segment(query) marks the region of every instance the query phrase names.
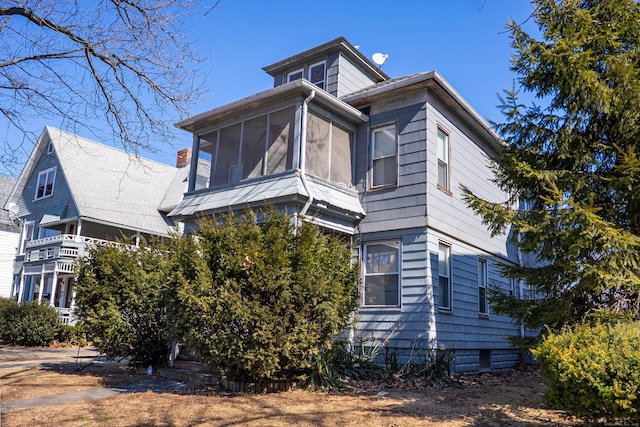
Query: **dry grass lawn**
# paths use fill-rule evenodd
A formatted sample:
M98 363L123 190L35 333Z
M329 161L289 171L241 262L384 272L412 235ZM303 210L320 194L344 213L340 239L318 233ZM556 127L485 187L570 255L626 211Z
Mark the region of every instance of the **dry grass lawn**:
M560 413L546 408L542 401L544 386L537 370L525 370L502 375L485 375L463 378L460 387L414 387L392 388L381 386L360 386L341 393L310 392L301 390L269 395L232 394L210 387L186 387L178 393L158 393L150 392L122 395L106 399L80 402L65 405L12 411L3 414L0 425L4 427L37 426L229 426L423 426L572 426L581 424L563 419ZM102 386L109 386L142 378L116 366L95 364L87 367L77 374L69 367L55 366L14 370L0 370L0 386L2 390L2 401ZM377 395L381 391L389 392L384 396Z

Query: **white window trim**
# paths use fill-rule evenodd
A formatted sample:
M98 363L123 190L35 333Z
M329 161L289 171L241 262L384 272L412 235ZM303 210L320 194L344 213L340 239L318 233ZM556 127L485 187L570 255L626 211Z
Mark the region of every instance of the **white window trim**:
M488 277L488 262L485 258L479 257L478 260L478 311L480 315L485 316L489 315L489 310L487 297ZM484 291L484 303L482 303L482 299L481 295Z
M452 192L451 191L451 141L450 132L446 131L442 126L438 125L437 128L436 138L437 170L437 175L436 180L438 188L448 193ZM447 157L446 161L440 157L439 141L438 134L441 133L446 136L445 140L447 145L446 149L447 153ZM446 182L444 187L440 182L439 176L440 166L442 162L446 167Z
M439 310L448 312L452 312L452 303L453 295L452 288L453 288L452 284L453 256L452 245L448 243L443 241L438 241L438 271L438 306ZM445 306L440 305L441 298L441 294L442 290L440 286L440 277L441 277L439 268L440 264L440 249L441 245L448 248L448 276L444 276L448 278L448 289L447 289L449 305Z
M363 242L362 247L362 261L361 263L363 275L362 286L362 296L360 304L361 308L400 308L402 299L402 279L401 275L402 265L402 239L388 239L384 240ZM393 305L369 305L365 303L366 299L366 280L367 276L383 276L390 274L397 274L397 304ZM396 272L374 273L367 274L366 265L367 247L370 245L383 244L389 244L391 243L397 245L397 264L398 268Z
M317 66L322 64L323 66L323 76L322 80L323 86L321 89L325 90L327 85L326 78L327 72L326 61L323 60L316 63L310 65L308 69L307 77L309 81L317 86L319 82L315 82L311 80L311 73L313 68Z
M53 167L42 171L38 173L34 197L34 201L37 200L41 200L52 196L54 191L55 180L57 171L57 167ZM53 176L51 184L51 192L48 194L46 194L46 189L48 181L47 178L51 172L53 172ZM38 197L38 194L40 187L41 176L45 176L43 195L40 197Z
M287 73L286 78L286 83L288 83L299 79L290 80L290 77L293 75L300 73L301 77L299 78L303 78L304 76L304 69L303 68Z
M26 252L26 243L29 241L33 240L33 239L35 232L35 221L26 221L23 225L21 237L20 248L20 254L25 254ZM26 232L29 227L31 227L31 231L30 236L26 236Z
M370 134L371 142L370 164L369 166L370 172L369 189L375 189L391 187L397 187L399 179L398 174L399 167L398 166L398 140L397 123L388 123L372 128ZM394 146L395 150L393 155L395 162L395 166L396 174L394 183L374 185L374 164L375 160L393 157L391 156L381 157L375 158L375 133L387 128L394 128L395 143Z

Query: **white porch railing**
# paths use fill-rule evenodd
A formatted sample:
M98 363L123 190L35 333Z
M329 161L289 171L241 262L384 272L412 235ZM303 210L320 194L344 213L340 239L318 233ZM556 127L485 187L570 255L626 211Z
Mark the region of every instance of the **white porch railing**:
M63 242L86 243L91 243L100 245L111 244L117 244L116 242L100 239L83 236L79 236L70 234L59 234L61 235L52 236L44 238L36 239L27 242L25 247L30 248Z
M33 266L23 266L23 275L39 275L45 273L51 273L55 272L60 273L66 273L73 274L73 263L52 262L50 263L40 264Z

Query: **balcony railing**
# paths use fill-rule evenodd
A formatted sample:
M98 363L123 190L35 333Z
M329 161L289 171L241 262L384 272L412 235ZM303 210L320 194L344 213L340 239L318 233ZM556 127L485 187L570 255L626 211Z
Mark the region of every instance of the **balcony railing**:
M116 242L83 236L79 236L70 234L59 234L61 235L52 236L44 238L36 239L26 242L26 248L30 248L48 245L58 243L64 242L85 243L91 243L100 245L113 244L117 244Z
M119 246L122 244L112 241L82 236L63 234L29 241L25 243L27 249L24 258L24 262L31 262L44 261L56 259L75 259L87 253L83 250L86 245L110 245Z

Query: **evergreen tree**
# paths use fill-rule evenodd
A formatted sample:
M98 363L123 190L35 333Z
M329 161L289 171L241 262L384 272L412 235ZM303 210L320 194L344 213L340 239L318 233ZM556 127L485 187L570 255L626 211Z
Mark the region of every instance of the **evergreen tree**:
M515 54L512 60L512 69L521 76L518 90L505 91L502 108L506 122L496 127L506 143L506 148L494 165L496 183L513 198L503 203L491 203L475 196L468 188L464 188L468 204L480 215L493 233L509 233L510 240L524 253L536 258L538 262L517 266L502 266L505 276L525 280L536 293L537 299L525 300L498 293L492 295L494 311L507 314L531 329L546 325L553 329L578 321L593 310L606 310L633 315L637 320L639 311L640 181L640 9L637 0L535 0L533 16L541 34L537 40L513 21L508 25ZM522 106L516 97L520 88L535 95L544 106Z
M347 327L358 301L358 269L352 265L352 253L348 245L334 236L323 234L318 226L307 223L295 230L289 216L271 211L264 214L264 221L258 223L254 212L246 211L241 219L230 213L217 220L203 218L194 237L174 239L170 253L172 277L170 285L173 295L172 306L174 335L209 364L220 367L227 378L259 380L271 378L293 378L309 371L315 358L320 351L331 347L333 339Z
M77 275L76 298L77 305L76 314L88 332L97 349L111 359L128 358L129 365L144 367L151 365L157 367L165 365L168 361L171 340L169 335L168 314L165 298L168 281L166 248L159 244L153 243L150 247L143 246L139 248L126 245L96 245L89 250L90 256L78 261L76 271Z

